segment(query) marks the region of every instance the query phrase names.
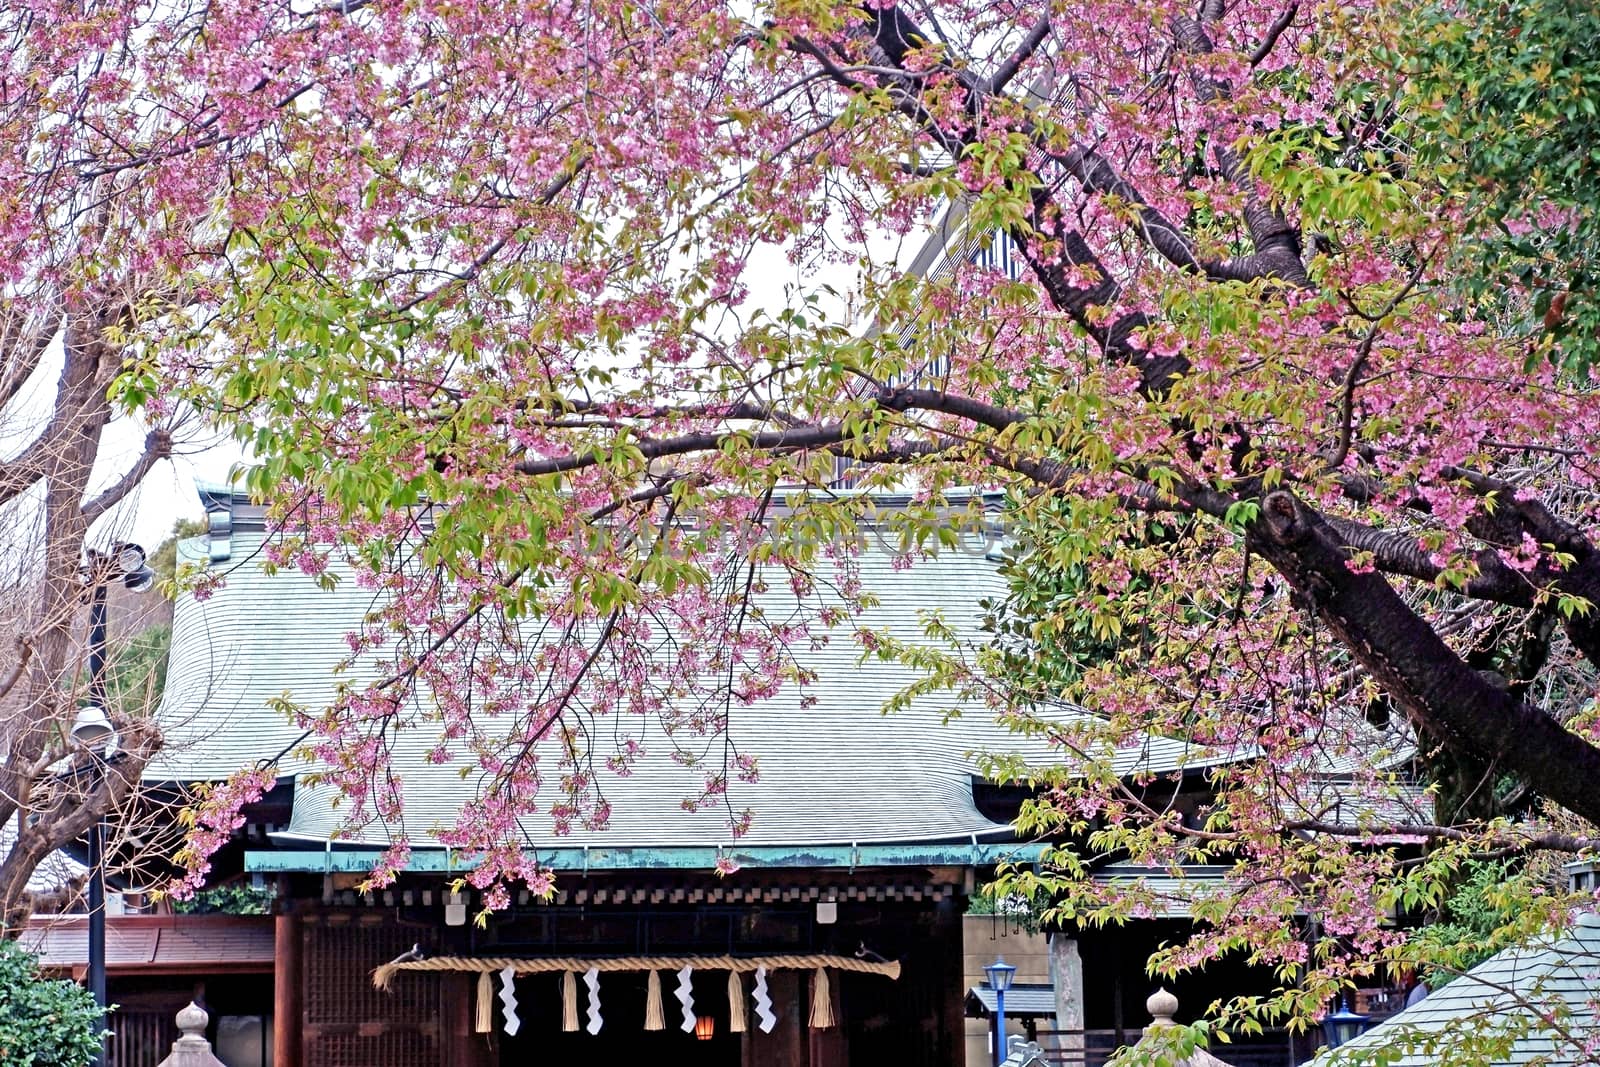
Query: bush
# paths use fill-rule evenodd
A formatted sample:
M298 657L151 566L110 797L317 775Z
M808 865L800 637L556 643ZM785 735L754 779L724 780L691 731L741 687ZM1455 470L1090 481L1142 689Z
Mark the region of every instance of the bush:
M246 884L228 884L198 891L189 899L172 901L173 911L178 914L266 915L271 913L275 892L271 887L256 888Z
M103 1011L94 1004L91 993L71 981L42 978L36 958L14 942L0 938L0 1063L8 1067L83 1067L99 1052Z

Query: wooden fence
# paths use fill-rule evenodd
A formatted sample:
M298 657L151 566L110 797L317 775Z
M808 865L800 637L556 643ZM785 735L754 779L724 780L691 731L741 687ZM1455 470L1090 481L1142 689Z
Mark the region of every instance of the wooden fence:
M110 1020L111 1032L106 1043L105 1067L156 1067L171 1053L173 1043L179 1035L173 1011L163 1010L119 1010L113 1013Z
M1210 1049L1213 1054L1234 1067L1296 1067L1312 1058L1321 1044L1313 1034L1293 1034L1281 1029L1269 1030L1257 1035L1240 1036L1228 1043L1214 1043ZM1089 1030L1066 1030L1039 1028L1034 1033L1034 1039L1042 1047L1049 1062L1067 1067L1103 1067L1120 1047L1138 1040L1139 1031Z

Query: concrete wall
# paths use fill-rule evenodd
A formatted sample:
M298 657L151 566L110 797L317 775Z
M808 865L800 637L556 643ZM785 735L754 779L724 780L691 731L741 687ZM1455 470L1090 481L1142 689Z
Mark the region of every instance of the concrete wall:
M1017 968L1015 983L1046 984L1050 982L1047 938L1043 935L1024 932L996 917L967 915L962 921L964 990L984 983L986 979L983 968L999 957ZM989 1041L989 1019L965 1019L966 1031L965 1067L992 1067L994 1060ZM1026 1031L1018 1020L1007 1018L1007 1034L1023 1035ZM1053 1028L1054 1020L1041 1020L1041 1025Z

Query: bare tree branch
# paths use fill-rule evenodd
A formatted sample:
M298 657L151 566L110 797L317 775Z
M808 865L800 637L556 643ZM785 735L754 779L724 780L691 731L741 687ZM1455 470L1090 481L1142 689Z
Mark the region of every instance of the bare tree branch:
M1291 3L1289 7L1274 20L1263 39L1250 58L1251 67L1258 66L1268 58L1279 39L1292 23L1298 11L1298 3Z
M1034 24L1017 47L982 85L985 95L996 95L1003 91L1021 69L1034 55L1052 31L1048 12Z
M154 429L147 434L143 453L131 468L114 484L98 495L83 507L82 514L87 522L92 523L121 501L145 478L156 463L172 455L172 434L164 429Z
M59 303L52 306L51 312L32 321L15 321L10 309L0 318L0 410L12 400L38 367L51 342L61 330L64 310Z

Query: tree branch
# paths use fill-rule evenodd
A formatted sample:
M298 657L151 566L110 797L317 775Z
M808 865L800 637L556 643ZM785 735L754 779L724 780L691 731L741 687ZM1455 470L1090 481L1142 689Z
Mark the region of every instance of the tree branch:
M0 396L0 409L4 408L15 396L37 368L53 339L60 332L65 309L57 302L39 321L16 324L8 320L0 331Z
M1581 529L1550 511L1540 500L1525 497L1524 487L1465 468L1451 465L1440 469L1441 480L1460 482L1486 498L1493 497L1494 507L1483 507L1467 521L1468 532L1493 545L1517 547L1524 533L1540 544L1571 557L1571 562L1561 567L1541 562L1534 575L1560 594L1582 598L1590 605L1588 613L1576 612L1562 618L1562 626L1572 644L1589 663L1600 666L1600 553Z
M830 424L822 426L749 433L730 431L693 433L661 440L642 440L638 446L641 456L648 461L673 456L721 450L725 445L741 442L753 450L772 450L782 448L812 448L838 444L846 439L847 433L841 424ZM595 451L542 459L529 459L518 462L514 468L520 474L542 476L585 469L599 464L609 451Z
M16 685L25 672L33 654L34 649L32 641L25 636L20 636L16 639L17 653L16 661L10 673L0 684L0 699L4 698Z
M1051 21L1048 12L1036 22L1013 53L1006 58L991 76L982 83L983 92L987 95L997 95L1011 82L1023 66L1037 51L1051 31Z
M1298 233L1281 212L1264 202L1258 194L1237 152L1219 139L1215 139L1213 153L1222 174L1245 197L1244 218L1258 256L1271 264L1270 274L1296 285L1307 285L1308 279L1301 257ZM1178 16L1172 20L1174 39L1184 51L1197 55L1210 54L1215 48L1202 23L1186 16ZM1225 99L1231 94L1228 86L1200 73L1193 73L1191 79L1203 104Z
M741 443L754 450L769 451L834 447L850 441L860 431L847 431L841 423L816 426L789 425L781 429L754 432L730 430L697 432L658 440L642 439L637 446L643 459L651 461L672 456L718 451L728 444ZM1025 418L1021 413L976 399L928 389L898 388L883 391L874 399L880 409L898 413L920 410L952 415L999 431ZM521 461L513 467L518 473L538 477L594 467L612 452L608 449L597 449L584 453ZM776 420L779 413L764 407L732 404L729 417ZM670 408L651 409L657 415L680 412ZM706 407L695 405L681 410L685 412L703 412Z
M0 860L0 932L18 925L26 918L23 906L27 882L40 862L50 853L83 836L95 822L124 804L137 789L145 766L162 745L160 732L147 720L123 720L117 725L126 745L114 763L105 764L94 788L78 799L62 790L51 805L34 813L40 816L19 828L10 852ZM9 811L0 816L0 822L10 818Z
M1250 58L1251 67L1258 66L1268 58L1279 39L1292 23L1297 13L1299 3L1292 3L1270 26L1265 36Z
M1521 702L1470 669L1402 599L1380 574L1351 572L1349 556L1330 524L1317 512L1285 491L1268 494L1259 516L1246 531L1250 547L1280 573L1366 669L1406 711L1419 730L1435 740L1499 762L1516 775L1539 782L1543 794L1589 821L1600 822L1600 794L1592 786L1600 777L1600 749L1566 730L1543 710Z
M126 497L144 478L158 461L171 457L172 451L172 435L167 429L154 429L147 434L144 450L136 463L114 484L98 495L81 509L86 523L92 523Z
M1326 521L1344 547L1359 552L1370 553L1373 565L1380 571L1429 583L1436 583L1445 570L1433 561L1432 554L1410 533L1381 530L1349 519L1327 516ZM1506 565L1494 550L1485 549L1475 556L1480 573L1457 591L1467 596L1520 608L1531 608L1535 601L1536 587L1529 577Z
M1287 831L1366 839L1405 837L1438 839L1462 843L1471 843L1483 840L1483 836L1456 827L1431 824L1396 824L1365 826L1353 826L1312 820L1292 822L1284 826ZM1537 849L1577 853L1600 848L1600 838L1548 832L1526 835L1510 834L1506 841L1484 842L1495 847L1511 847L1521 851Z

